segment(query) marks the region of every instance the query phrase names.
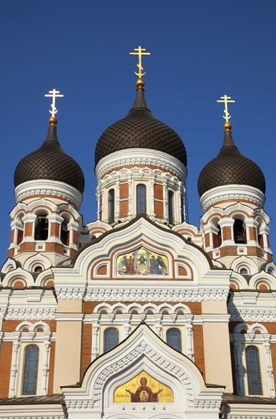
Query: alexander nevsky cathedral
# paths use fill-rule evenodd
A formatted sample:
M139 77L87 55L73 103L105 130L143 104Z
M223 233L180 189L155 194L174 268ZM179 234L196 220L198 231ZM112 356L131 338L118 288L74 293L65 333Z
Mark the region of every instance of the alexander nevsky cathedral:
M49 93L52 108L46 140L37 143L38 148L14 164L15 203L11 213L11 238L6 260L0 269L0 419L65 419L224 419L249 418L276 419L275 379L276 359L276 270L269 241L269 217L264 209L266 186L264 174L257 164L243 155L233 137L228 108L233 100L225 94L219 101L224 108L224 132L213 146L214 158L203 167L198 177L198 191L202 212L199 226L189 225L186 215L187 152L181 138L172 128L156 118L147 105L142 60L148 54L144 48L137 47L132 54L138 59L136 93L132 109L122 111L122 119L116 122L107 121L95 148L95 164L97 211L96 220L84 225L80 211L85 182L82 170L76 161L65 153L66 144L60 144L57 131L56 106L62 94L53 88Z

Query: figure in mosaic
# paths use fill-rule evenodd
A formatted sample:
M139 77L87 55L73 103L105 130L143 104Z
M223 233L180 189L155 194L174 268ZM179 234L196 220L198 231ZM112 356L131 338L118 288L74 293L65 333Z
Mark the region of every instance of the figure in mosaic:
M162 392L163 390L161 389L154 393L151 388L147 386L147 381L146 377L141 377L140 382L141 386L137 388L136 392L134 393L127 389L125 390L130 394L131 398L131 402L158 402L158 394Z

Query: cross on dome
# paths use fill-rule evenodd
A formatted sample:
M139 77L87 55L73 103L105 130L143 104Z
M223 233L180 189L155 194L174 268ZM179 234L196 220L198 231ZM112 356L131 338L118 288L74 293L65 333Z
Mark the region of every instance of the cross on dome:
M224 111L225 115L223 117L226 121L226 123L228 123L231 116L228 111L228 103L235 103L235 100L232 100L230 96L225 95L221 97L220 98L220 99L216 101L219 103L224 103L225 107Z
M142 71L144 70L144 69L142 65L142 56L148 55L152 55L151 54L150 52L146 52L146 49L141 47L142 46L138 46L138 48L134 48L134 50L133 52L129 52L130 55L138 55L138 62L137 66L139 70L137 71L139 72L133 72L140 78L141 78L147 73Z
M51 108L53 109L49 110L49 111L52 117L55 117L55 115L58 111L55 105L55 102L56 98L60 97L64 97L64 95L60 93L61 92L53 88L53 90L48 92L48 94L43 95L46 97L52 97L52 101Z

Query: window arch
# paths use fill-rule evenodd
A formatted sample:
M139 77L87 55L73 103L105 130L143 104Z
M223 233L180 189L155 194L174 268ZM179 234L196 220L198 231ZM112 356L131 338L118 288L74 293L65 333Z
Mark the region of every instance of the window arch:
M136 187L136 214L146 214L146 191L146 186L143 184L138 184Z
M248 387L248 391L249 395L261 395L263 394L262 385L260 365L259 351L257 347L255 346L248 346L245 350L246 363L247 375Z
M20 214L17 219L17 245L18 245L22 242L24 234L24 224L23 220L24 214Z
M115 219L115 191L114 189L110 189L108 192L108 223L114 223Z
M218 248L221 244L221 229L219 223L218 224L219 220L220 219L216 218L212 220L213 234L212 232L213 242L213 246L214 248Z
M171 328L167 330L166 334L166 338L167 344L176 350L180 352L182 352L181 333L179 329L177 328Z
M37 216L35 228L35 240L47 240L48 238L48 221L47 214L45 211Z
M168 220L169 224L173 224L174 222L174 192L170 190L168 192Z
M69 246L69 235L70 233L68 229L68 224L69 222L68 217L64 216L63 215L63 220L61 224L61 229L60 236L61 242L65 245Z
M233 227L234 238L234 242L239 244L240 243L245 244L246 242L246 231L245 229L243 220L239 219L235 219Z
M24 359L23 382L22 391L22 395L35 395L37 390L38 367L39 355L39 349L37 345L28 345L25 349Z
M104 352L106 352L110 350L119 344L119 333L117 328L111 327L110 328L106 328L104 331Z

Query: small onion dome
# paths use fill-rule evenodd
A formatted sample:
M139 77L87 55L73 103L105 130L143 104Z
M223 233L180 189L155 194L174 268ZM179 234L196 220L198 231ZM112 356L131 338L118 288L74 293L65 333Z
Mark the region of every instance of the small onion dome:
M187 164L187 154L183 143L181 139L175 131L164 123L156 119L148 108L144 94L144 81L139 78L136 84L137 88L136 97L132 108L126 117L114 123L105 130L98 141L95 152L95 165L104 157L114 152L126 149L137 148L141 148L152 149L164 152L177 158L186 166Z
M225 131L223 144L219 154L204 167L201 172L198 179L198 190L200 197L206 192L216 187L233 184L253 186L265 194L266 185L265 178L261 170L258 165L249 159L243 156L235 145L232 136L230 123L225 123L224 127Z
M15 170L14 177L14 183L15 187L25 182L33 180L43 179L61 182L68 184L75 188L83 194L85 184L83 172L77 162L64 152L60 145L57 136L57 120L52 116L49 121L50 123L47 136L44 142L40 148L24 157L18 164Z

